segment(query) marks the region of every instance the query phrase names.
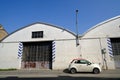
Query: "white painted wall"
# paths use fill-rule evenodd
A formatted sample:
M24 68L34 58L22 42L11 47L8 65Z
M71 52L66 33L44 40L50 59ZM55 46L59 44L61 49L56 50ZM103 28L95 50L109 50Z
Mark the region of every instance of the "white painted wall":
M114 57L112 57L109 55L107 43L107 38L116 38L120 37L120 16L119 16L112 18L101 23L95 26L86 32L81 39L83 39L82 47L85 43L86 46L83 47L87 50L82 49L83 53L82 51L82 54L86 54L85 56L87 57L87 54L85 53L88 53L88 51L95 53L98 51L98 52L99 53L94 56L89 55L92 60L93 57L97 58L95 57L100 56L99 58L100 58L104 55L99 55L100 53L100 49L101 49L105 48L106 50L105 59L106 57L108 69L114 69L115 67ZM99 39L99 41L97 41L97 42L93 40L91 42L91 39ZM97 47L100 45L101 45L101 47ZM88 50L85 48L89 48ZM88 41L83 40L85 39ZM100 60L95 60L98 61ZM104 65L103 63L102 65Z
M56 54L55 52L56 56L55 61L53 64L53 69L64 69L68 68L68 67L70 63L73 59L81 57L80 56L80 46L76 46L76 40L66 40L64 41L55 41L56 43Z
M21 60L17 58L19 57L17 56L18 52L18 43L0 43L0 69L12 68L16 68L19 69L20 68L20 64Z
M17 31L9 36L2 41L5 42L12 42L10 41L14 42L18 41L16 42L20 41L24 42L28 41L26 42L31 41L45 41L49 40L64 39L75 39L75 36L66 31L66 30L54 27L49 25L42 24L36 23L38 24L34 24L24 28L18 31ZM44 34L43 38L41 38L35 39L37 38L33 39L32 36L32 32L35 31L44 31L43 34Z
M4 43L5 45L0 48L0 68L20 68L21 66L21 60L19 59L17 59L18 49L18 45L19 41L22 42L39 41L55 41L56 45L56 53L55 62L53 64L53 69L63 69L68 68L68 66L72 59L77 58L78 58L80 54L80 50L79 46L76 46L76 42L75 38L76 39L75 35L66 30L49 25L37 23L38 24L35 24L28 26L13 33L4 39L1 43L2 44ZM32 38L32 32L34 31L41 31L45 32L42 34L44 34L43 38ZM4 56L8 58L6 59L3 57L1 56Z
M117 16L117 17L110 19L97 25L84 34L80 41L79 39L80 44L81 45L77 46L76 45L75 35L74 35L63 29L57 28L50 25L43 24L39 24L39 23L31 25L15 32L4 39L0 44L4 43L4 46L0 46L0 68L11 68L13 67L20 68L20 60L17 59L18 46L18 42L20 41L22 42L39 41L55 41L56 43L56 54L55 61L53 64L53 69L63 69L67 68L72 59L80 57L84 58L96 63L100 63L102 67L103 65L103 59L101 54L101 50L102 48L106 48L106 53L107 51L106 57L107 61L107 65L109 69L114 69L114 62L113 58L110 57L108 53L106 40L109 36L111 38L116 37L120 37L120 16ZM43 38L33 39L31 38L32 32L33 31L44 31L44 36Z
M82 39L80 42L81 46L81 50L82 58L84 58L94 63L96 63L100 65L102 67L100 68L106 69L106 65L108 68L109 69L115 69L114 60L112 56L111 58L108 52L108 48L106 42L107 44L106 39L107 38L97 38L99 39L95 38L97 39ZM103 48L106 48L106 51L105 58L101 51ZM104 59L106 59L107 66L105 63Z
M102 67L103 61L101 51L101 47L99 39L83 39L80 41L81 49L82 58L84 58L94 63L100 64L101 68Z
M96 25L86 32L82 38L96 38L109 37L120 37L120 16L119 16L112 18L103 22Z

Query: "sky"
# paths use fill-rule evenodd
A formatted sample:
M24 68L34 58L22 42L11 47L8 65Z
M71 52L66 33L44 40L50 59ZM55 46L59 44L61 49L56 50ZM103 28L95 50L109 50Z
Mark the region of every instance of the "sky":
M50 24L55 25L59 27L61 27L76 33L76 10L80 10L78 12L78 33L81 35L86 32L87 32L87 30L100 23L106 20L120 15L120 0L0 0L0 23L9 34L21 28L37 22L41 22Z

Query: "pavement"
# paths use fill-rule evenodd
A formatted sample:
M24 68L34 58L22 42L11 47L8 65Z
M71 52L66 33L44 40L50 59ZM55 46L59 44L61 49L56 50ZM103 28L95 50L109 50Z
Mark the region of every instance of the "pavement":
M23 70L7 71L0 71L0 80L22 80L20 79L25 80L120 80L120 69L112 70L105 70L100 73L101 74L86 73L81 73L71 74L66 71L58 70L32 70L28 69L30 70Z

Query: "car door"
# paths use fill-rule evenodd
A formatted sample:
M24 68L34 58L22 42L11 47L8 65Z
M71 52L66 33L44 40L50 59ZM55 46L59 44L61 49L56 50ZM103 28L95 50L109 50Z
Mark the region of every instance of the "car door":
M86 60L80 60L81 68L82 69L79 71L90 72L92 71L92 67L90 62Z
M76 60L74 64L74 65L76 68L78 72L82 71L82 63L81 65L80 60Z
M76 67L78 72L91 72L92 68L93 67L89 64L87 63L91 63L86 60L77 60L75 63Z

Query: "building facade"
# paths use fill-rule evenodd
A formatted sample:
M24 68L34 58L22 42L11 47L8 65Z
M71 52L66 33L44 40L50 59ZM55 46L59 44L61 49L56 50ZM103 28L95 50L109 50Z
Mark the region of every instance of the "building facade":
M1 24L0 27L0 42L5 36L9 35L8 34L2 26Z
M77 47L76 44L76 35L73 33L63 28L62 28L52 25L44 23L35 23L30 25L16 31L6 37L0 44L1 45L0 48L0 64L1 62L0 68L11 68L26 69L30 68L39 69L62 69L67 68L70 62L73 58L78 58L80 50L78 45Z
M83 47L82 52L83 53L84 57L89 58L94 62L96 62L100 64L101 64L102 67L106 69L106 68L111 69L120 68L120 16L119 16L112 18L100 23L96 25L90 29L82 36L81 41L83 41L81 46Z
M51 69L55 70L64 69L68 68L70 62L75 58L84 58L92 62L97 63L104 69L111 69L120 68L120 16L116 17L112 18L101 23L93 27L81 36L80 36L78 41L76 37L76 36L77 35L72 32L63 28L54 25L43 23L38 22L24 27L16 31L9 35L1 41L0 46L0 68L8 68L27 69Z

